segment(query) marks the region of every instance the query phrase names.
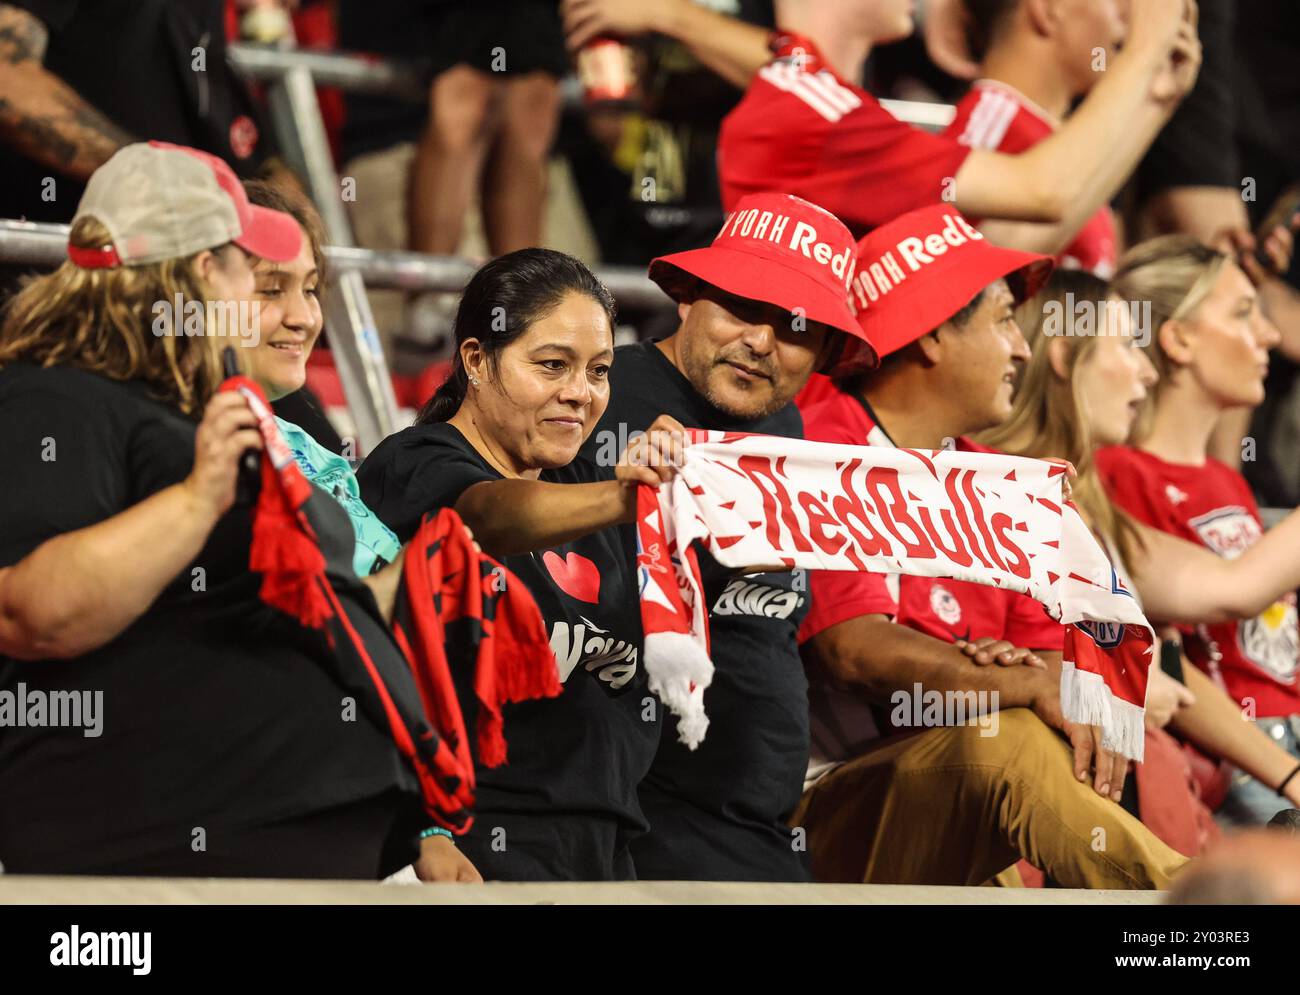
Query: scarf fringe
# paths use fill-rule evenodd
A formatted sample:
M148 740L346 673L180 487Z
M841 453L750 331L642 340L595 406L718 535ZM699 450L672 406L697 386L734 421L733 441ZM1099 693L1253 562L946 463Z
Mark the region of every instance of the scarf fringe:
M1105 749L1119 753L1131 760L1141 762L1144 756L1145 726L1143 708L1118 698L1111 691L1100 674L1077 669L1072 662L1066 661L1062 664L1061 685L1061 700L1064 717L1070 722L1102 727L1102 745Z
M262 478L254 517L249 567L263 577L259 595L264 602L298 619L305 626L320 630L333 615L333 611L322 589L326 565L324 557L313 537L307 534L270 458L263 458L261 462Z
M556 697L564 690L558 676L558 669L552 652L547 657L552 666L538 665L538 660L521 654L498 661L491 695L481 686L478 694L480 705L476 730L478 759L485 767L494 768L507 762L507 745L504 735L504 718L500 707L506 704Z
M663 704L679 717L678 740L693 751L705 737L709 723L703 705L703 691L712 682L713 666L699 639L689 633L663 631L646 633L644 655L649 691L658 695Z

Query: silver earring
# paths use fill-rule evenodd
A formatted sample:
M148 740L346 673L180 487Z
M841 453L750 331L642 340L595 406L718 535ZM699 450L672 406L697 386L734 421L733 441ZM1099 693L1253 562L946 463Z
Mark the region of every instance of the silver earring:
M471 385L476 387L479 386L479 381L477 377L471 375L469 378L469 382Z

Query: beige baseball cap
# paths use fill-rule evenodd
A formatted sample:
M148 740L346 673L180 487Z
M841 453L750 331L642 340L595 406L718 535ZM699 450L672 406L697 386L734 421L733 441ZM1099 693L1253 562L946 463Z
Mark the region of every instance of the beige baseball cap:
M107 228L113 244L97 250L68 245L68 257L81 268L109 268L121 265L136 265L183 257L233 242L255 256L279 262L290 261L299 253L302 235L298 223L289 215L250 204L240 180L222 159L193 148L155 141L124 146L91 175L73 221L92 216Z

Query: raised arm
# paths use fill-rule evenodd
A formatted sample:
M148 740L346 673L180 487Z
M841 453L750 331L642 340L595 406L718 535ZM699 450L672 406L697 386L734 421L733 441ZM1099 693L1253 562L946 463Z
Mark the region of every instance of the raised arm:
M1195 6L1192 0L1146 0L1135 6L1128 42L1078 109L1056 133L1025 152L1014 155L978 149L971 152L955 176L955 202L962 211L982 218L1049 223L1042 229L1003 229L990 236L1016 247L1053 251L1063 248L1090 216L1119 190L1194 81L1200 62L1200 46L1195 34Z
M1214 756L1221 757L1270 787L1276 788L1297 765L1296 758L1272 740L1257 726L1243 715L1241 708L1223 690L1186 659L1182 667L1186 685L1196 698L1192 705L1179 709L1171 722L1172 728ZM1286 803L1279 797L1278 807L1291 806L1300 807L1300 776L1287 783Z
M1256 616L1285 593L1300 586L1300 510L1294 511L1262 536L1256 543L1234 559L1223 558L1197 544L1138 523L1142 549L1134 552L1130 569L1148 617L1164 622L1211 623Z
M15 565L0 569L0 655L27 660L75 657L102 646L120 634L148 609L164 588L199 553L216 523L234 501L238 457L248 448L262 448L254 416L241 396L223 393L210 402L196 436L194 469L188 478L99 523L49 539Z
M690 0L562 0L561 9L569 46L575 50L597 35L608 33L627 37L652 32L669 37L683 44L706 67L740 88L745 88L753 74L770 59L769 30L711 10Z
M0 140L24 156L62 174L84 180L132 138L92 106L60 78L42 66L48 38L44 24L34 16L9 4L0 3Z

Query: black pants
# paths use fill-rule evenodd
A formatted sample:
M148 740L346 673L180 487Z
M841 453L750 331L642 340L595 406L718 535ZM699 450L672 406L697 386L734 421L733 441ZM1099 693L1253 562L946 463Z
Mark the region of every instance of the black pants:
M574 816L560 813L554 815L503 813L480 809L471 832L457 840L458 847L487 881L576 881L635 880L636 876L624 833L615 820Z

